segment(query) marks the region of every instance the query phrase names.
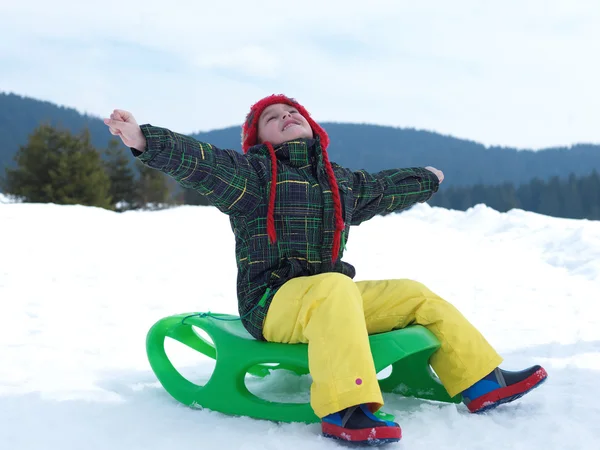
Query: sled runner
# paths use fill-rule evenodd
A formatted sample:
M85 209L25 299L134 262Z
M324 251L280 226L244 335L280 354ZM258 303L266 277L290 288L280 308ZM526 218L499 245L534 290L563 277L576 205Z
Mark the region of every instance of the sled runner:
M165 390L178 401L190 407L205 408L226 414L244 416L281 422L301 422L310 423L319 421L308 403L280 403L259 398L250 392L245 385L245 377L247 373L257 377L264 377L274 370L288 370L300 375L308 374L308 346L304 344L285 344L257 341L245 329L237 316L212 313L196 313L175 315L161 319L148 331L146 349L151 367ZM460 403L460 395L451 399L429 366L429 358L439 347L438 341L425 327L413 326L407 328L369 336L370 344L377 373L392 365L390 375L379 381L382 391L396 393L401 395L445 402ZM165 352L165 337L170 337L207 356L216 360L214 371L208 382L203 386L197 385L183 377L175 368ZM193 326L203 330L209 335L213 342L209 342L194 330Z

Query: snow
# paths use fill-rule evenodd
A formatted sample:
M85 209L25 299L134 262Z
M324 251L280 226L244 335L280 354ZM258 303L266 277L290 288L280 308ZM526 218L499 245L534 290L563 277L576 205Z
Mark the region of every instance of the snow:
M234 243L227 217L213 208L188 206L158 211L116 213L92 207L13 203L0 200L0 448L9 450L128 449L154 450L179 447L207 449L336 449L342 445L319 436L319 424L281 424L228 416L206 410L195 410L177 403L159 386L145 355L145 335L152 324L164 316L191 311L236 313ZM596 449L600 447L600 307L600 222L551 218L518 210L500 213L481 205L464 212L419 205L407 212L374 219L352 230L345 259L357 267L357 279L416 278L456 305L483 333L505 358L504 369L520 369L539 362L549 371L549 381L522 399L482 415L470 415L464 405L451 405L385 395L385 410L395 415L403 430L403 441L387 448L424 449ZM250 380L251 388L267 397L306 398L311 379L277 372L264 380ZM173 343L168 350L185 376L207 379L213 366L209 359Z
M0 192L0 204L7 203L16 203L13 199L6 195Z

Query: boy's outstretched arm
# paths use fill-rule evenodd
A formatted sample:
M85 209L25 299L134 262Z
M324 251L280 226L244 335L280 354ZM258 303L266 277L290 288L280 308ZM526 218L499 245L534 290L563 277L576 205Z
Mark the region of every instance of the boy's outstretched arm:
M121 110L115 110L109 119L104 120L111 133L120 137L125 145L131 148L135 156L144 164L168 174L184 187L193 189L206 196L209 202L227 214L245 214L253 210L260 200L260 187L258 173L245 156L233 150L222 150L210 144L201 142L187 136L162 128L149 125L138 125L131 113Z
M370 219L376 215L384 214L405 209L417 203L427 201L438 189L443 176L442 172L431 167L427 168L416 167L409 168L386 170L373 174L363 170L353 172L353 183L352 187L354 199L352 225L358 225L364 221Z

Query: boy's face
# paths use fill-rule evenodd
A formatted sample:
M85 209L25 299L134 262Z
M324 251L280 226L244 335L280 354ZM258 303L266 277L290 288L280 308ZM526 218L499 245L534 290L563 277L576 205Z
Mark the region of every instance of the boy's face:
M258 121L258 139L260 143L267 141L274 145L277 145L287 141L303 138L313 138L313 132L308 122L298 111L295 107L285 104L273 104L264 109Z

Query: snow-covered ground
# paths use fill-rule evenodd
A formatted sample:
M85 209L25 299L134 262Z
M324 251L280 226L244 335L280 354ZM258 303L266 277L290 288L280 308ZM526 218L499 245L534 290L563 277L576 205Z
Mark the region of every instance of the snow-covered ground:
M165 316L188 311L236 312L234 242L227 218L211 207L181 207L162 211L117 213L91 207L7 203L0 199L0 448L8 450L134 449L155 450L170 448L213 449L342 449L339 443L320 437L318 424L281 424L228 416L206 410L193 410L177 403L161 388L149 366L145 352L145 336L152 323ZM550 218L517 210L502 214L481 205L463 213L420 205L405 213L374 219L352 230L345 259L357 267L357 280L406 277L420 280L456 305L477 326L505 358L504 369L519 369L539 362L550 372L548 382L524 398L482 415L470 415L463 405L451 405L387 396L385 410L395 415L403 430L404 440L387 448L422 449L600 449L600 222ZM265 393L275 391L290 396L307 395L310 378L277 373L260 382L252 380L253 389ZM173 344L169 350L185 375L207 379L213 366L208 359Z

